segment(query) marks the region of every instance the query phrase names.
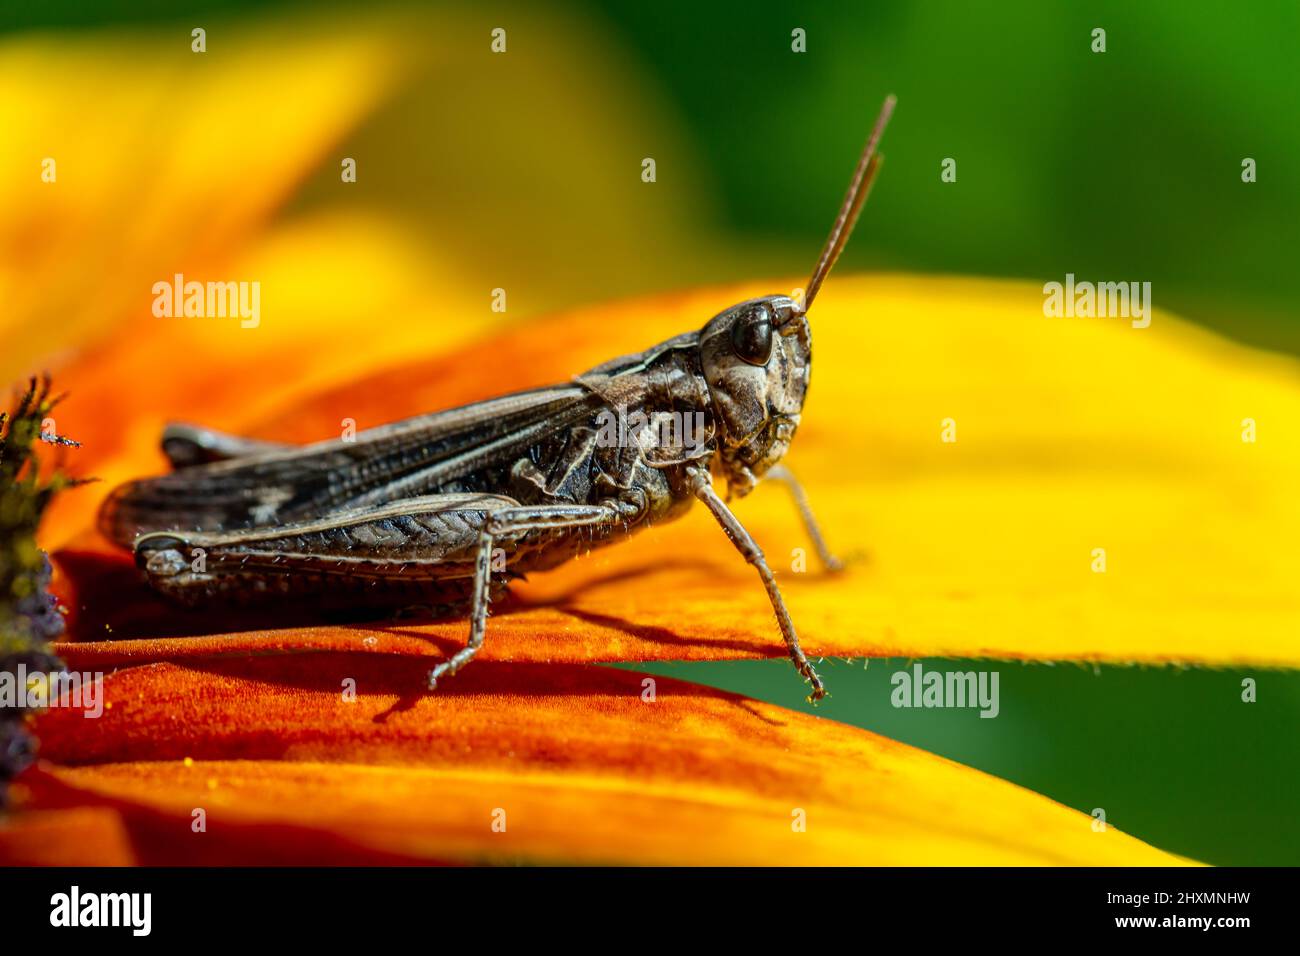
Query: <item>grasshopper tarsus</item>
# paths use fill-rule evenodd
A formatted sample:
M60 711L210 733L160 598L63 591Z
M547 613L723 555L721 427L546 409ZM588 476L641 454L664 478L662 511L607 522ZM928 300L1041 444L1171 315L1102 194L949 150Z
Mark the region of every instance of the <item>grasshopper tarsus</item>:
M829 695L822 680L810 662L806 662L806 667L799 669L800 674L809 685L810 690L806 700L809 704L816 706Z
M483 644L490 601L511 577L549 568L653 524L679 517L696 499L705 505L764 586L795 670L809 683L812 704L827 696L823 683L805 655L771 569L758 545L713 488L713 474L727 481L727 499L743 497L764 477L788 487L823 566L834 573L845 566L829 549L802 488L781 462L800 421L810 373L811 335L807 313L852 231L881 163L876 147L895 102L889 97L875 125L801 301L775 294L733 305L695 331L598 366L568 383L505 396L380 427L343 439L296 447L227 435L195 426L170 426L163 447L175 469L170 475L129 483L113 491L100 512L101 531L133 550L151 586L184 602L393 609L423 603L470 617L467 644L427 673L430 691L471 662ZM504 575L492 580L497 557L505 558Z

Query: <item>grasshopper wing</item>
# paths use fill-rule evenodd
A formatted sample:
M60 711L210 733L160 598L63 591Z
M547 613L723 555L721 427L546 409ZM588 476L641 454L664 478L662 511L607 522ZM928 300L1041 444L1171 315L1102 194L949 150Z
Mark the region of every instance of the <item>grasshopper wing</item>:
M577 384L517 393L360 432L352 442L338 439L297 447L264 449L252 444L247 456L184 468L168 475L129 482L114 489L100 510L99 528L108 538L130 549L138 535L156 531L228 531L278 526L317 518L341 511L382 505L417 496L444 493L491 493L499 490L500 476L532 447L565 428L593 417L604 404L599 396Z

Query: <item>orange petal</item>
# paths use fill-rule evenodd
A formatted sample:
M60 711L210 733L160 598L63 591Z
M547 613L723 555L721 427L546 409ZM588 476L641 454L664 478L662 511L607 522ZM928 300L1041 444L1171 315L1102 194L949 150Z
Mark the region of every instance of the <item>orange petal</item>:
M73 804L66 809L41 809L0 820L0 860L7 866L122 866L136 864L137 860L122 815L111 807ZM31 801L32 794L29 788L22 788L22 794L14 796L20 801Z
M435 696L422 693L423 661L402 656L334 653L305 656L218 657L129 668L104 679L104 715L95 721L74 710L50 710L37 721L46 760L42 771L26 776L29 809L110 806L124 821L142 863L291 861L305 859L535 862L755 864L1165 864L1185 862L1112 829L1094 833L1091 818L1011 784L870 733L712 689L623 671L579 666L476 664ZM194 832L200 809L207 830Z

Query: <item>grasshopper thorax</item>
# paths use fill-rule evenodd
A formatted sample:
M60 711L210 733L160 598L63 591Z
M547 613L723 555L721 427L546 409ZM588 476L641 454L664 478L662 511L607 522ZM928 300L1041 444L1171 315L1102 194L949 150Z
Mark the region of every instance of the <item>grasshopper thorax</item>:
M811 341L808 322L794 300L781 294L742 302L715 316L701 331L699 347L702 367L716 415L719 458L717 463L732 495L744 496L785 453L797 427L809 382Z

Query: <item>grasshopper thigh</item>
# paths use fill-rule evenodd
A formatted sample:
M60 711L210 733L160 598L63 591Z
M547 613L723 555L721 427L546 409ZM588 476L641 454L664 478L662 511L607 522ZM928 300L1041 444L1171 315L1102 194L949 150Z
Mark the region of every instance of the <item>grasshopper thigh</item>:
M136 562L153 588L180 603L192 606L216 604L243 605L309 603L314 607L391 608L420 603L445 611L462 611L468 605L480 530L492 513L518 505L511 497L482 494L449 494L417 497L385 505L334 512L312 520L248 530L224 531L159 531L140 535L134 543Z

